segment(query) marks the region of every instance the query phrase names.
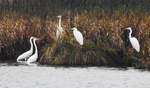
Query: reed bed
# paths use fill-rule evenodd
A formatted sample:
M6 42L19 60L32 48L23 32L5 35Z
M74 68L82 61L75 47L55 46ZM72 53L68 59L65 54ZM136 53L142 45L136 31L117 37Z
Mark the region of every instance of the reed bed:
M92 2L91 0L77 0L75 4L71 4L71 1L74 2L73 0L68 1L63 0L56 4L50 8L48 5L41 10L41 8L35 13L31 13L35 11L33 6L32 9L28 8L28 10L24 9L8 9L6 8L0 16L0 60L16 60L17 56L23 52L29 49L30 45L29 44L29 37L34 36L42 39L37 43L39 51L39 56L38 60L41 64L58 65L78 65L115 66L127 66L144 67L149 68L150 62L150 14L148 8L148 4L149 0L147 0L139 5L140 0L138 1L136 6L130 7L132 2L124 2L124 5L127 5L128 7L119 6L119 3L123 3L118 0L115 5L112 4L108 5L108 8L104 8L104 5L114 0L108 0L108 2L104 2L103 0L96 0ZM140 41L141 49L140 53L135 52L126 38L128 35L128 31L126 32L125 28L129 26L133 27L133 36L136 36L139 41ZM55 32L56 30L56 25L58 22L56 15L61 14L59 13L63 12L62 25L65 30L63 37L59 40L56 40ZM84 44L82 47L74 40L73 34L70 30L72 26L76 26L83 33L84 39ZM61 5L58 9L54 6ZM143 4L146 7L140 8ZM39 14L43 10L43 14ZM96 7L100 5L103 7ZM53 7L55 9L50 9ZM1 8L2 10L5 8Z

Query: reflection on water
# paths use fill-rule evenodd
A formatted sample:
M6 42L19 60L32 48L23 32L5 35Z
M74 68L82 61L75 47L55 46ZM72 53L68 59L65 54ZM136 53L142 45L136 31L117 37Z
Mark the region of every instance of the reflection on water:
M68 67L70 68L62 67L58 67L38 66L29 66L21 64L15 63L1 63L0 66L0 88L150 88L150 72L137 70L130 68L126 70L122 69L114 68L92 67L86 67L82 68L76 67Z

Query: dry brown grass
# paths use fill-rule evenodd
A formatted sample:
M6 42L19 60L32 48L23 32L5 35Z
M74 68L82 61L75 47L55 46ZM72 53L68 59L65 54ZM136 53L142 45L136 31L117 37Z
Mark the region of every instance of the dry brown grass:
M40 56L39 58L39 62L44 63L62 65L109 65L116 66L125 64L124 59L128 59L134 57L141 59L141 64L149 64L150 60L150 22L150 17L149 13L145 13L135 12L130 11L126 13L119 11L119 10L111 12L99 11L86 11L79 12L74 12L73 14L69 14L63 15L62 25L65 30L65 34L60 43L57 44L55 34L57 21L55 16L52 17L47 15L46 19L41 18L37 16L26 15L22 15L15 13L11 14L1 15L0 26L0 42L1 47L0 58L3 59L11 59L15 60L19 54L20 54L29 48L29 39L32 35L38 37L42 39L38 44L39 52ZM140 42L141 48L141 53L136 53L132 48L126 51L124 50L125 46L122 38L123 34L124 28L130 26L134 28L134 34ZM84 37L84 41L85 43L83 47L79 47L78 43L74 39L72 33L70 30L73 25L78 27L79 30L83 33Z

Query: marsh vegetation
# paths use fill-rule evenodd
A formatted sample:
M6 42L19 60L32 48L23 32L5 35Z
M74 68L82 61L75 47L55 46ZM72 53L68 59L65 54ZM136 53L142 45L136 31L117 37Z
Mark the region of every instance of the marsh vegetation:
M150 0L106 0L45 0L1 0L0 5L0 60L11 60L16 61L17 56L29 48L29 39L32 35L38 37L42 39L38 44L39 52L39 63L43 64L56 65L80 65L113 66L134 66L140 68L149 68L150 62L150 7ZM141 48L140 53L135 52L131 47L131 46L127 39L128 32L123 28L130 26L134 29L133 36L136 36L140 42ZM84 44L81 48L75 40L70 30L72 26L77 26L79 30L83 33L84 39ZM65 34L61 40L57 41L55 33L56 29L56 25L58 22L56 16L62 14L62 25L65 30Z

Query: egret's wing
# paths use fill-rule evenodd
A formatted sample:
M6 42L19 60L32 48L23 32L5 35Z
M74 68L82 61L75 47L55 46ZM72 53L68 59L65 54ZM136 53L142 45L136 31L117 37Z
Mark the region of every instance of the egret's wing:
M56 32L56 38L58 39L60 35L60 31L58 29Z
M64 30L62 27L59 27L59 31L62 33Z
M56 36L57 39L61 36L63 31L64 31L62 27L57 27Z
M17 61L19 61L19 60L28 58L32 55L32 51L28 50L30 51L28 51L24 53L19 56L18 55Z
M140 45L138 40L134 37L133 38L132 37L130 41L134 49L138 52L140 51Z
M38 57L37 56L36 54L32 55L27 61L27 63L31 63L36 62Z
M74 36L77 41L77 43L78 41L80 45L83 45L83 36L81 32L79 31L73 31Z

